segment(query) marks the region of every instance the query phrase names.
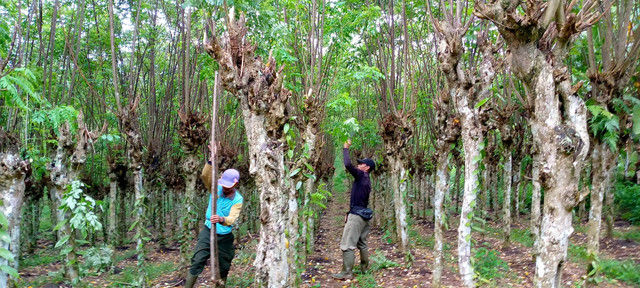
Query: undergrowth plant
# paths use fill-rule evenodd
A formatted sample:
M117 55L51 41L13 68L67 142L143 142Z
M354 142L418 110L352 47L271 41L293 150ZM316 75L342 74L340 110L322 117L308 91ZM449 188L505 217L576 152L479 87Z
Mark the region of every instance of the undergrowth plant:
M85 194L83 190L84 185L81 181L75 180L68 185L68 189L64 192L62 204L59 208L65 213L70 213L70 218L59 222L53 230L60 230L68 221L71 233L60 238L54 248L62 248L59 255L65 255L70 253L74 253L78 254L78 244L85 244L89 242L85 240L90 232L98 231L102 229L102 225L98 217L95 212L97 202L91 197ZM80 283L79 275L76 279L71 279L73 284ZM71 240L71 237L75 237L78 231L81 238ZM72 265L77 268L79 263L66 263L66 265Z
M481 246L480 248L475 249L474 258L474 266L477 278L479 281L489 283L492 279L496 278L500 278L504 277L509 268L508 264L498 256L499 252L494 250L490 250Z

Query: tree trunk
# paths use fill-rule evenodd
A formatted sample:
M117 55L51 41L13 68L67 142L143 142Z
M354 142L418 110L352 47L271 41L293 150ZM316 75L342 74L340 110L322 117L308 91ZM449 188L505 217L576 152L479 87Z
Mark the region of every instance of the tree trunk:
M504 212L503 223L504 227L503 232L503 247L508 247L510 242L511 224L511 203L512 171L512 152L510 147L506 147L506 154L504 168L504 188L503 211Z
M458 229L458 262L462 281L466 287L475 287L474 274L474 269L471 263L471 224L473 217L476 200L476 194L478 190L478 163L477 159L480 154L479 148L483 140L482 132L475 129L475 120L471 111L464 111L469 109L466 105L457 105L461 111L462 121L462 137L465 154L465 175L463 199L460 216L460 221Z
M121 190L121 193L118 193L118 202L119 209L117 210L118 224L118 237L116 240L116 246L120 246L124 245L125 239L127 239L127 231L128 227L126 219L127 219L127 208L126 204L127 196L126 192L131 192L128 190Z
M136 243L136 248L138 273L137 286L143 288L148 287L148 277L145 268L146 252L145 247L147 240L144 240L147 236L145 231L147 222L145 218L146 202L146 194L143 188L143 170L139 162L132 162L134 182L135 198L135 203L134 207L135 211L135 217L134 221L137 223L135 227L136 236L135 234L134 239Z
M436 183L434 202L434 214L435 218L434 225L434 235L435 241L434 250L434 267L432 284L434 288L441 287L441 279L443 267L443 261L444 225L445 223L443 217L444 213L443 208L443 200L445 195L448 190L448 176L449 174L447 170L448 162L447 164L448 153L444 152L439 154L437 158Z
M618 156L618 150L616 150L611 157L612 165L611 169L609 173L609 178L607 184L606 182L607 187L605 189L605 203L606 225L606 231L605 237L609 238L613 237L614 223L614 214L615 206L614 200L615 194L615 174L617 166Z
M531 207L530 230L531 236L534 240L534 245L532 253L533 258L535 259L539 253L540 235L541 206L541 195L540 172L540 167L539 156L536 154L534 154L534 159L532 165L532 202Z
M393 192L393 200L395 212L396 236L400 245L400 247L406 258L410 254L409 247L406 199L405 201L406 189L407 175L402 156L398 155L388 155L387 157L389 164L389 168L391 189Z
M581 99L567 91L571 89L569 76L555 86L554 68L545 60L545 56L531 43L515 49L515 55L520 56L519 61L527 62L529 58L538 69L531 81L530 91L535 95L535 115L531 122L534 142L538 147L538 151L542 165L540 171L540 181L545 193L544 202L544 215L541 226L540 245L540 252L537 256L534 283L535 287L561 287L561 272L565 262L569 241L569 236L573 233L572 222L572 209L576 206L579 197L578 184L584 158L588 150L589 141L586 127L586 108L584 103ZM566 111L560 111L560 103L562 99ZM563 98L556 94L556 87L563 93Z
M12 267L17 271L19 267L20 241L20 226L22 207L24 199L25 185L24 181L27 170L26 164L20 160L19 154L15 152L4 151L0 153L0 198L1 202L0 209L0 214L5 217L8 223L8 227L2 227L8 234L10 241L5 243L6 239L0 241L0 248L6 249L10 251L13 261L9 262L5 257L0 257L0 266L5 265ZM0 273L0 287L7 287L9 280L9 276L3 269Z
M264 124L267 119L261 115L257 115L252 111L243 110L246 131L249 144L251 159L251 173L255 174L257 186L260 192L261 211L260 216L261 223L260 238L254 263L256 270L256 280L259 287L284 287L288 285L289 271L287 260L287 249L285 245L285 226L287 199L284 187L284 157L281 149L264 149L278 142L268 137Z
M180 229L181 233L180 249L181 255L179 267L189 267L190 259L193 254L191 241L197 231L197 227L199 224L197 206L195 201L196 197L196 182L199 176L198 163L198 158L194 150L184 150L192 152L185 155L182 165L182 170L185 174L185 192L184 197L182 200L183 205L182 209L182 213ZM211 191L216 191L215 181L214 179L212 186ZM188 149L188 147L183 147L183 149Z
M613 177L616 168L614 154L606 143L599 143L597 140L592 151L593 187L590 199L590 207L588 227L587 238L587 254L589 258L587 269L587 273L591 272L595 268L591 263L596 260L599 253L600 231L601 231L602 209L604 196L609 186L610 181Z
M108 242L111 246L114 252L118 244L118 239L121 239L118 234L116 223L116 215L117 199L118 195L117 190L117 180L115 172L109 172L109 207L108 224L109 222L108 231L108 235L109 239ZM116 253L112 253L111 258L111 265L110 270L113 271L115 267L115 257Z
M227 18L228 29L223 42L214 36L205 47L210 56L216 59L220 67L219 72L223 87L239 99L242 111L249 149L250 174L255 175L255 181L260 193L260 219L262 224L254 264L256 271L255 280L258 287L284 287L288 285L290 273L287 261L286 234L287 202L288 197L284 179L289 176L284 174L283 131L285 120L285 105L291 93L283 87L284 76L282 72L283 66L278 71L274 58L268 57L266 65L261 58L254 56L255 46L244 42L247 31L244 14L236 20L232 9Z
M517 165L516 164L513 168L512 174L513 172L514 181L511 185L515 184L515 191L513 191L514 199L513 203L514 205L514 217L517 223L520 216L520 193L522 186L523 178L520 172L521 170L521 161L516 161Z
M75 253L75 239L68 221L70 217L69 213L59 208L63 202L63 197L68 185L75 179L71 174L68 167L67 159L71 158L71 154L73 150L73 141L69 129L69 123L67 122L59 127L58 144L57 152L55 157L48 167L53 185L53 189L56 210L51 213L57 213L58 223L65 222L58 231L58 239L60 240L69 237L66 247L71 247L71 251L65 255L64 271L65 277L69 280L77 279L79 277L78 266L78 259Z

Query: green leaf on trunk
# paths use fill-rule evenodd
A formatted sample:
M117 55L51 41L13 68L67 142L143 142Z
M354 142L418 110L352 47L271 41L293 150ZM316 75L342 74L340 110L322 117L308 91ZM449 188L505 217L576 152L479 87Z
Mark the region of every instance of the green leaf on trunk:
M6 265L1 265L0 268L2 271L8 274L15 279L19 279L20 278L18 273L16 269L10 266Z
M0 241L7 243L10 243L10 237L8 231L2 230L0 230Z
M486 97L488 98L485 98L480 101L476 104L474 108L477 109L485 104L490 98L491 97Z
M289 177L293 177L294 176L298 173L300 172L301 168L297 168L291 172L289 176Z
M8 261L14 261L14 257L12 253L8 250L6 248L0 247L0 256Z
M640 104L636 104L633 109L633 126L632 131L635 136L636 136L640 135Z

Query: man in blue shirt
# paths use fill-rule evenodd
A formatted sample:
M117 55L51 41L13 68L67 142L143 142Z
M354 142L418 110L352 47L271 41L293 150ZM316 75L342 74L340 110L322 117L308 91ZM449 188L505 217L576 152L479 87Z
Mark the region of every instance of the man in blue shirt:
M193 288L200 272L202 272L207 261L210 257L210 231L211 223L215 223L216 227L218 248L218 259L221 278L225 282L230 269L231 263L235 254L234 241L234 236L232 233L232 226L235 222L240 214L243 202L243 198L236 189L240 176L238 171L234 169L229 169L223 172L222 176L217 182L217 192L218 196L216 208L217 208L216 215L211 215L211 203L212 195L209 199L209 204L206 213L205 226L199 235L194 254L191 260L191 264L185 285L186 288ZM209 162L204 168L201 177L207 188L211 191L211 166Z

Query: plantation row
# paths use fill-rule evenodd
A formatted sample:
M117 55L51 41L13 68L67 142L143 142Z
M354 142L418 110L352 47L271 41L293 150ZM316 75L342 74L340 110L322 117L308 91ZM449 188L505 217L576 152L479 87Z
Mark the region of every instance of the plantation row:
M600 282L600 231L611 237L618 217L637 226L640 216L638 207L640 111L640 42L639 1L499 1L487 2L449 1L210 1L52 1L12 0L0 3L0 211L0 287L20 285L21 259L44 248L58 250L65 282L82 286L88 259L102 258L106 270L116 271L118 247L135 242L136 271L132 286L148 288L151 282L148 272L150 242L181 251L176 269L187 274L210 195L199 178L213 146L215 171L237 170L241 176L237 187L245 201L234 229L239 239L246 235L257 238L252 279L258 287L299 287L300 270L313 250L319 220L333 194L334 160L353 142L350 157L374 159L369 207L375 212L370 224L389 232L407 267L414 261L411 221L419 216L434 222L432 286L442 287L445 227L458 224L455 248L460 285L471 287L481 284L473 262L472 233L486 233L488 219L502 223L502 246L509 247L513 221L527 218L535 266L534 287L559 287L576 220L588 220L585 281L591 284ZM106 256L90 257L82 245L89 245ZM50 221L54 234L43 234L41 226Z

